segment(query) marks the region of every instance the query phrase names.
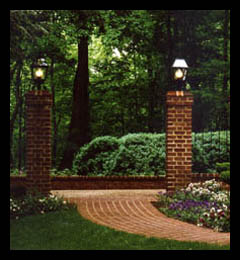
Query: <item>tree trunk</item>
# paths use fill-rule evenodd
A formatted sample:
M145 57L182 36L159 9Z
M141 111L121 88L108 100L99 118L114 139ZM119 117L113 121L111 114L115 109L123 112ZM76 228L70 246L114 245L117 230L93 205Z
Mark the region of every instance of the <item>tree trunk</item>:
M90 118L89 111L89 100L88 87L89 83L88 60L88 41L87 37L81 37L78 46L78 65L75 77L74 83L73 96L72 115L69 129L69 133L65 150L64 155L59 168L62 169L68 168L72 168L72 162L75 154L79 149L82 146L90 141L90 133L89 122Z
M12 150L13 138L13 134L14 126L17 116L19 112L19 109L22 105L22 98L20 94L21 75L21 73L23 64L20 60L17 64L16 83L15 82L16 89L15 93L16 99L16 105L10 120L10 167L11 169L14 165L13 160Z

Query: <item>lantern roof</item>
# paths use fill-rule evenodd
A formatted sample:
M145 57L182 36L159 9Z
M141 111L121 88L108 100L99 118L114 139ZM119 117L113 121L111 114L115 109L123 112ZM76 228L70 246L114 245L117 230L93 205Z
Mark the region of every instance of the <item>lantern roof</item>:
M184 59L180 59L176 58L172 66L174 68L188 68L188 66L185 60Z

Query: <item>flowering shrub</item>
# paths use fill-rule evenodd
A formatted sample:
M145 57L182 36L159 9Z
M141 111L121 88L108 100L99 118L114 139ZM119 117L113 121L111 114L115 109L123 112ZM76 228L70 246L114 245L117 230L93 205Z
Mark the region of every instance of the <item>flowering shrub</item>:
M207 227L212 228L217 231L230 232L230 192L221 190L221 185L214 180L207 181L203 183L190 183L187 188L178 191L172 195L165 193L159 193L158 196L159 207L160 211L171 217L177 218L188 222Z
M54 195L50 195L47 197L45 197L41 195L33 196L30 193L23 198L19 199L11 197L10 198L10 218L13 219L18 219L21 217L29 215L38 214L43 214L51 211L64 210L69 208L73 206L71 205L62 199Z

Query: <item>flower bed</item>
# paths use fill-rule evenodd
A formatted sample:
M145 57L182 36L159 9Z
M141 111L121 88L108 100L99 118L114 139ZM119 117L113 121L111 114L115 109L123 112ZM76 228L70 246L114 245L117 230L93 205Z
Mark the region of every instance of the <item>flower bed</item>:
M42 195L37 195L33 196L30 194L28 194L20 198L18 198L11 196L10 199L10 218L13 219L18 219L21 217L29 215L40 214L44 214L51 211L65 210L70 208L74 206L66 201L54 195L50 195L46 197Z
M157 203L159 210L168 216L192 223L202 226L214 229L214 230L222 232L230 232L230 191L222 190L221 184L213 179L214 180L206 181L203 183L190 183L187 188L180 190L173 194L163 193L158 193L158 203Z

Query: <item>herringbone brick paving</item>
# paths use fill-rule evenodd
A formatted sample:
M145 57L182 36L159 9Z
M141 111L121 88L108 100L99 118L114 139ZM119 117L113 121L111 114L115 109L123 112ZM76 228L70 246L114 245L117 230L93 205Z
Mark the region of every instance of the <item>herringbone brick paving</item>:
M170 218L167 217L156 209L152 203L156 201L156 195L161 190L79 190L75 191L60 190L51 192L56 195L61 196L70 201L77 204L78 210L81 215L95 223L113 228L117 230L143 235L150 237L165 238L183 241L191 241L224 244L230 244L230 233L224 233L216 232L208 228L198 227L195 225Z

